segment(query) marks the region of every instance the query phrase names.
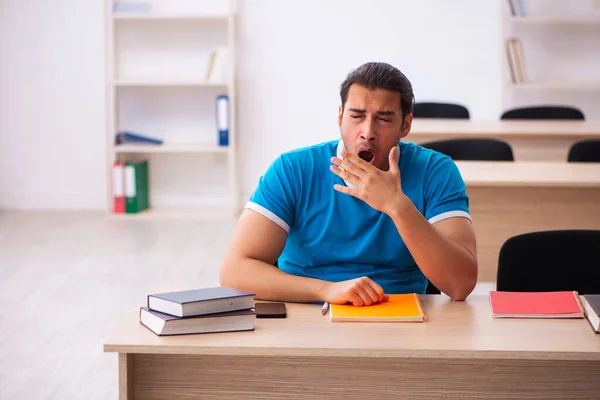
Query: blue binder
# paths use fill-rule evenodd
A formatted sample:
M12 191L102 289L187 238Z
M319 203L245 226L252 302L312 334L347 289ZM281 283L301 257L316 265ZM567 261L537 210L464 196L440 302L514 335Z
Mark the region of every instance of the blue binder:
M229 99L227 95L219 95L216 99L216 117L218 136L218 142L219 146L229 146L229 132L230 120L229 113L230 115Z
M164 142L161 140L141 135L126 131L121 131L116 134L115 140L115 144L134 143L140 143L160 145Z

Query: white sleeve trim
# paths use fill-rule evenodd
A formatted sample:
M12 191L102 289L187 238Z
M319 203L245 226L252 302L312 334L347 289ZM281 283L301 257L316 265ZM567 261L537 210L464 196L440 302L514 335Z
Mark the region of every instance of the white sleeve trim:
M456 217L460 217L465 218L472 222L472 220L470 214L464 211L458 210L454 211L450 211L439 214L433 217L428 220L430 224L433 224L443 220Z
M285 221L269 210L262 206L256 203L252 202L248 202L244 208L250 209L266 217L278 225L282 228L289 234L290 227Z

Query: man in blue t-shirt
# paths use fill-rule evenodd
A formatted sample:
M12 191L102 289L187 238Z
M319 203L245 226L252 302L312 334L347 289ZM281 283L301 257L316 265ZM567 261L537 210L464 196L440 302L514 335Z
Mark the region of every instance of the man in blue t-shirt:
M465 185L455 164L449 157L413 144L399 141L410 132L414 97L409 80L397 69L386 63L367 63L351 72L340 87L341 103L338 114L341 139L285 153L276 159L261 178L242 215L221 269L221 284L253 292L260 298L279 301L349 303L359 306L368 305L387 300L387 295L394 293L425 293L428 280L454 300L464 300L474 288L477 277L476 243L469 212Z

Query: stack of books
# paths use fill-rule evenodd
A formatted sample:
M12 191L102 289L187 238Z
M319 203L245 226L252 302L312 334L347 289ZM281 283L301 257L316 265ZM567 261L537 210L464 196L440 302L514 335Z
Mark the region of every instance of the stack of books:
M165 293L149 295L147 299L147 307L141 307L139 317L140 323L159 336L254 330L256 314L253 310L255 294L226 287L216 287L200 289Z

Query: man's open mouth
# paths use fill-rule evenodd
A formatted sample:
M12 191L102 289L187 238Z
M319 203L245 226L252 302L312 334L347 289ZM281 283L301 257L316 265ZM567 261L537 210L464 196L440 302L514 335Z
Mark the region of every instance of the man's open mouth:
M371 163L373 160L375 156L374 152L370 150L364 149L365 150L361 150L358 152L358 156L365 161L369 163Z

